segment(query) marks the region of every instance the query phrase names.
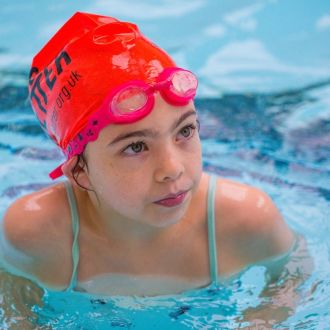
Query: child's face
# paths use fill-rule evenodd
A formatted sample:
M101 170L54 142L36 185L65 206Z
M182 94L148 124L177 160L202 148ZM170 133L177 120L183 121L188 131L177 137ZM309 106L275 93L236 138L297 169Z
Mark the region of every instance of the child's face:
M178 222L182 217L187 209L193 194L197 189L202 173L201 144L199 138L195 108L192 101L187 106L176 107L168 104L157 93L155 106L153 110L148 116L133 124L117 125L110 125L102 130L97 140L87 145L86 152L88 167L87 173L91 188L96 192L101 210L116 218L123 218L140 222L157 227L163 227ZM183 191L187 191L183 202L177 206L168 207L155 203L170 194L175 194Z

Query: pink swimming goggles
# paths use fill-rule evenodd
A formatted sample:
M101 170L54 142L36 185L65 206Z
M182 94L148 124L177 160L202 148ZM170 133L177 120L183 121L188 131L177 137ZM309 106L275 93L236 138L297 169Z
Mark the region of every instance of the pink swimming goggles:
M156 83L149 85L141 80L133 80L123 84L111 90L98 110L91 115L85 128L69 143L67 148L64 152L68 160L74 156L82 153L87 143L96 140L100 131L109 124L125 124L135 122L145 117L152 111L155 102L154 93L159 92L166 102L172 105L178 106L182 106L186 105L195 97L198 83L196 76L190 71L179 68L166 68L158 77ZM54 170L49 175L53 180L63 175L61 168L63 163Z

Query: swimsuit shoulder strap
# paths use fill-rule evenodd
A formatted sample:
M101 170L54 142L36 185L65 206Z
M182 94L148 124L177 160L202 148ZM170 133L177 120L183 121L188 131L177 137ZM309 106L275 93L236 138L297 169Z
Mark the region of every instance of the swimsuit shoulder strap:
M68 180L64 182L67 194L71 212L72 227L73 235L72 253L73 267L70 283L67 289L65 290L69 291L72 290L76 287L77 281L77 271L79 260L79 246L78 242L79 226L79 216L76 201L72 187Z
M207 213L208 221L208 235L209 253L210 275L213 284L217 284L218 275L217 254L216 244L215 225L215 209L214 211L215 203L215 197L216 183L217 177L214 175L210 175L208 189Z

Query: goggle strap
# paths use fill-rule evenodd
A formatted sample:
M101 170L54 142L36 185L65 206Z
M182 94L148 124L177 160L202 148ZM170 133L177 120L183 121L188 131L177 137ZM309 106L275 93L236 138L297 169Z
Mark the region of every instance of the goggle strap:
M54 180L63 175L62 166L65 164L63 163L61 164L51 172L49 173L49 177L53 180Z

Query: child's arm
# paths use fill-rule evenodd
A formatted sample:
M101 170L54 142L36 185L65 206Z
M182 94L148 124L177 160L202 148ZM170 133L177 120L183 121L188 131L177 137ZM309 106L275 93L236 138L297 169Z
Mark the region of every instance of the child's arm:
M37 306L40 308L44 307L42 298L44 293L43 290L34 283L26 279L8 273L0 269L1 304L0 302L1 310L1 329L14 329L35 330L38 319L41 316L33 309Z
M5 214L3 219L1 231L1 260L6 269L17 275L23 276L35 281L39 278L38 273L38 269L42 263L43 254L47 254L47 249L40 244L40 228L38 216L38 211L33 211L33 205L29 205L30 200L29 196L25 196L15 201L8 209Z
M67 274L63 262L63 250L67 247L64 240L59 233L61 230L61 220L53 217L56 215L55 209L61 210L60 204L50 203L45 191L41 191L22 197L17 200L9 207L4 216L2 223L0 244L0 252L1 262L7 270L17 275L23 276L36 282L48 287L57 286L59 281L63 281L63 274ZM68 271L68 277L70 276Z
M268 302L260 305L255 308L250 308L244 311L244 321L252 322L251 326L261 325L266 326L276 322L281 322L293 313L301 298L297 289L311 273L313 268L313 262L308 253L305 240L301 238L296 242L296 237L285 222L279 211L269 196L265 193L258 189L226 180L218 180L216 213L218 232L218 247L219 257L218 261L220 272L223 265L229 273L234 273L250 265L263 265L267 268L268 282L260 297ZM225 254L230 255L230 261L224 266L222 261L227 259ZM226 251L220 251L224 245Z
M270 259L266 266L268 274L272 275L273 271L278 276L276 280L273 275L260 295L260 299L261 303L257 306L248 308L243 312L244 322L250 322L249 327L256 327L258 324L266 327L286 320L289 316L294 314L296 308L300 303L301 300L305 298L306 292L300 289L301 285L306 281L313 271L314 263L307 249L306 240L302 237L298 237L297 243L289 255L282 260L278 259L273 262Z
M224 179L219 179L217 186L215 211L216 215L217 243L219 255L219 271L223 270L224 275L228 275L236 272L250 265L275 256L283 254L290 250L294 242L294 235L284 220L279 211L268 195L259 189Z

